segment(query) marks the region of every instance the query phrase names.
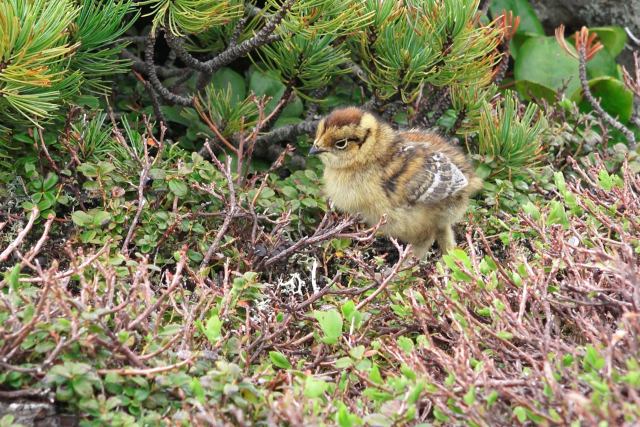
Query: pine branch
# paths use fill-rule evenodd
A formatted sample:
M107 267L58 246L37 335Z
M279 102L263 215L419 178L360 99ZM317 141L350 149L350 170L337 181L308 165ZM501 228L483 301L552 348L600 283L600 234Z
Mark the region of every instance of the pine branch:
M257 138L253 152L253 156L259 158L274 161L287 149L278 143L285 141L292 141L298 136L304 134L314 134L319 120L306 120L297 124L283 126L273 130L270 132ZM304 168L306 163L306 153L301 154L295 153L291 153L290 162L295 168Z
M239 36L237 28L232 37L228 48L210 60L206 61L200 61L192 55L185 49L181 39L175 36L168 31L165 31L164 36L169 45L183 62L189 67L200 72L212 73L217 70L229 64L235 60L246 55L253 50L261 46L281 39L280 35L272 34L296 1L297 0L287 0L282 5L279 11L274 14L264 27L257 32L254 37L239 44L235 43ZM242 28L243 24L238 26Z
M138 73L134 71L135 76L144 86L151 100L152 106L156 117L159 122L167 124L167 120L162 112L160 104L160 100L157 93L153 88L150 82L146 80Z
M183 106L193 106L193 97L185 97L171 92L161 83L157 75L154 60L154 50L156 38L153 29L149 34L145 48L145 60L147 73L150 82L154 90L161 96L168 101Z
M612 127L625 135L626 138L629 143L629 148L635 151L636 145L635 134L623 124L606 112L592 94L590 90L587 78L586 66L587 58L587 51L586 46L583 44L578 47L579 65L579 77L583 92L585 97L598 116Z
M319 120L307 120L296 124L283 126L273 130L265 135L258 137L257 142L259 144L271 144L291 140L299 135L307 133L312 133L316 130Z
M121 56L131 61L131 66L133 70L144 75L147 76L147 66L145 62L136 55L126 49L121 52ZM157 76L163 79L170 78L182 75L185 73L185 69L172 67L160 66L156 65L155 67ZM147 36L142 36L146 42L148 38Z
M506 42L503 47L502 56L498 65L494 70L494 74L492 79L493 83L499 85L502 81L506 75L508 68L510 60L510 50L508 42Z
M231 36L229 40L229 46L233 46L238 44L237 43L245 28L248 20L248 16L245 15L245 16L238 21Z

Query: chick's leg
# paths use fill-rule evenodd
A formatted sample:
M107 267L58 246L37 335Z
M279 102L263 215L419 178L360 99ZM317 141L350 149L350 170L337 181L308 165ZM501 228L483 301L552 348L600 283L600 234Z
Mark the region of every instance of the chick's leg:
M433 236L432 236L419 243L415 243L413 246L413 254L417 259L425 260L427 255L432 247L435 239Z
M437 240L443 255L456 247L456 243L454 235L451 225L447 225L438 231Z

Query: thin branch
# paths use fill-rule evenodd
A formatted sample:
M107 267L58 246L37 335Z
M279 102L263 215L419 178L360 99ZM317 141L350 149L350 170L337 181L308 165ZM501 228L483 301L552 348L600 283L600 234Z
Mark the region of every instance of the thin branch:
M182 276L182 272L187 260L186 252L188 247L185 245L181 250L178 264L174 273L172 281L168 288L162 294L153 305L151 305L144 310L139 316L127 325L127 329L131 329L143 320L153 311L157 309L160 305L168 296L181 282Z
M149 158L148 146L145 140L144 146L144 162L143 167L140 173L140 177L138 187L138 196L136 213L127 233L126 237L122 245L121 250L124 254L128 254L128 247L130 242L133 237L135 230L143 210L145 204L144 191L148 176L150 170L161 156L161 152L164 145L164 136L167 129L161 121L160 126L160 138L158 142L159 149L152 162Z
M156 38L153 31L149 34L145 48L145 55L146 71L153 89L161 95L166 100L173 103L184 106L193 106L193 97L185 97L174 93L168 90L160 81L157 74L154 62L154 51Z
M121 55L126 59L130 60L132 63L131 67L133 70L146 76L148 75L147 70L147 64L137 56L125 49L121 51ZM184 74L186 70L185 68L178 68L174 67L160 66L156 65L155 68L156 73L159 77L164 79L169 78L180 76ZM143 40L147 41L148 37L146 35Z
M393 278L395 277L402 266L410 251L410 245L406 245L403 249L395 239L391 239L397 250L399 254L399 258L395 265L392 267L391 271L387 274L378 288L370 295L362 301L356 305L356 310L360 310L370 302L378 295L387 288Z
M28 389L14 390L0 390L0 399L9 399L32 398L36 398L40 399L50 397L52 390L47 388L46 389L26 388Z
M307 120L299 123L280 127L273 130L268 133L258 137L257 142L259 144L270 144L285 141L289 141L302 134L310 134L316 131L319 120Z
M296 242L287 248L260 263L260 266L268 267L270 265L281 259L289 256L305 247L319 243L329 239L339 234L344 230L357 222L356 218L347 218L337 224L330 227L323 227L322 224L318 227L312 236L305 236L301 238Z
M39 213L39 209L36 207L34 207L29 218L28 222L21 232L17 236L1 254L0 252L0 262L4 262L15 249L20 246L20 245L31 229L35 221L38 217Z
M231 63L235 60L247 54L251 51L263 45L279 40L280 36L273 34L276 28L280 23L296 1L297 0L286 0L275 14L274 13L264 27L257 32L255 36L235 46L231 46L214 58L204 63L208 71L212 72Z
M69 277L88 266L101 256L109 247L111 241L107 241L104 246L93 255L89 257L81 264L77 268L72 268L67 270L50 278L53 280L60 280ZM26 282L30 283L45 282L46 280L40 277L34 278L19 278L20 282Z
M230 43L228 48L210 60L206 61L200 61L192 55L185 49L181 39L176 37L166 30L164 34L165 39L171 48L176 54L188 67L201 72L212 73L239 58L244 56L253 50L263 45L279 40L280 36L273 33L284 17L294 4L296 0L286 0L278 11L272 15L268 22L251 38L239 44L234 43ZM232 41L238 38L232 36Z
M193 106L196 110L201 118L207 125L221 142L228 148L237 155L239 154L238 149L225 138L220 131L214 121L211 120L204 110L200 104L199 100L195 97Z
M98 372L101 375L112 374L116 374L126 376L147 376L153 374L164 372L176 369L193 362L193 358L188 359L171 365L159 367L144 369L132 369L128 368L114 369L99 369Z
M229 155L224 166L220 163L212 151L208 140L205 145L210 154L212 161L218 165L218 167L224 175L227 182L229 193L229 201L226 214L224 220L213 241L209 247L200 265L200 272L207 267L214 253L218 248L221 241L227 231L232 219L234 218L237 208L235 192L233 181L230 170L231 166L231 158Z
M578 48L579 58L579 75L580 81L584 95L598 116L614 128L624 134L629 144L629 148L633 150L636 146L635 136L633 132L617 120L610 115L603 109L598 101L594 97L590 90L587 78L586 67L587 57L586 46L582 45Z

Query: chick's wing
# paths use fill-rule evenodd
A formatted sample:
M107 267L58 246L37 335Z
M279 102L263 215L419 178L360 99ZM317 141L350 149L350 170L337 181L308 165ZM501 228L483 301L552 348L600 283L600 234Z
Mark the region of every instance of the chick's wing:
M436 203L454 195L468 185L468 179L460 169L445 153L439 152L431 152L423 146L415 146L409 145L403 148L407 155L413 155L414 161L411 162L414 164L412 176L407 180L405 191L405 195L406 199L409 204L415 204L419 203L428 204Z

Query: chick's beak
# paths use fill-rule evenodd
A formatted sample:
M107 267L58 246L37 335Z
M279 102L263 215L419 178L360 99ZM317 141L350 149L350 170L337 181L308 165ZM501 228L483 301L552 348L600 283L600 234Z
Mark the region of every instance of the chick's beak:
M309 155L315 155L326 152L326 150L323 150L319 148L314 144L311 148L309 152Z

